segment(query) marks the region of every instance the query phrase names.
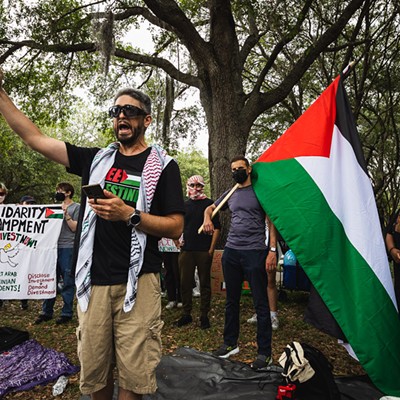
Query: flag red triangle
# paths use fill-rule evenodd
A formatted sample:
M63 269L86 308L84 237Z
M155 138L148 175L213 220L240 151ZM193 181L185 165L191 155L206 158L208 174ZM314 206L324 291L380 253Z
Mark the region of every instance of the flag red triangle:
M331 147L332 135L327 134L328 132L333 133L333 129L336 117L335 98L340 77L337 77L334 81L321 95L285 132L280 138L261 155L257 162L270 162L288 159L303 156L314 156L329 157Z
M125 170L123 170L121 181L122 182L124 182L128 177L128 176Z
M53 214L55 213L51 210L52 209L46 208L46 209L45 216L46 218Z

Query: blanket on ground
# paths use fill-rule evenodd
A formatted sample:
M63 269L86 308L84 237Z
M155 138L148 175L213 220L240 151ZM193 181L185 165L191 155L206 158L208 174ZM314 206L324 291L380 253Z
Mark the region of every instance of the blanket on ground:
M71 375L79 372L79 367L72 365L64 353L60 353L53 349L45 348L33 339L31 339L13 347L7 351L0 353L0 398L5 394L12 391L19 391L28 390L37 385L44 384L55 380L62 375Z

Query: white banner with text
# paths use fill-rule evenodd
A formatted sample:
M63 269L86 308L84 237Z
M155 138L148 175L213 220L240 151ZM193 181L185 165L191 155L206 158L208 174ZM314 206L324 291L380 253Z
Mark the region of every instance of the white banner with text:
M61 205L1 205L0 210L0 299L41 299L52 298L56 296L56 278L57 244L63 220L63 213Z

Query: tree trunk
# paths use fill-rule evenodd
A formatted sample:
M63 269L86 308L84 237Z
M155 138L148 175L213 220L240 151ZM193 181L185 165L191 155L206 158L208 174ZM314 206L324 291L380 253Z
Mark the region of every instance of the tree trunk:
M205 111L209 135L208 153L209 163L211 194L213 201L221 196L225 191L231 189L235 183L232 178L230 167L230 162L232 158L238 155L245 155L247 139L249 135L249 131L241 121L241 115L240 111L243 107L243 97L233 93L238 93L238 90L234 90L232 82L229 82L230 75L220 70L215 79L209 79L210 84L209 87L200 89L200 99ZM229 226L230 216L226 211L219 214L222 225L220 242L218 247L223 247L225 243Z
M175 93L174 82L173 78L172 78L167 75L166 78L166 88L165 105L163 118L162 131L162 144L165 150L168 152L170 151L170 146L171 142L170 131L171 121L173 109L175 98Z

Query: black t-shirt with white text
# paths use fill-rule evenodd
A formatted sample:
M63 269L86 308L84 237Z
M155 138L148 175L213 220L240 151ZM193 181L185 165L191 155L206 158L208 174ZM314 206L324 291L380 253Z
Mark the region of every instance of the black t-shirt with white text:
M94 285L108 285L126 283L128 274L130 254L131 232L132 227L128 227L126 223L122 221L111 222L98 217L96 224L95 239L91 272L91 280ZM104 188L121 198L128 205L136 207L143 168L152 148L148 148L143 152L134 156L125 156L118 151L116 154L114 163L106 175ZM175 213L184 213L183 196L181 188L181 179L178 165L172 160L165 168L161 174L150 209L150 214L162 216ZM99 149L77 147L67 143L67 147L70 165L69 172L82 176L82 184L86 184L89 179L90 166L94 156ZM147 241L141 273L160 272L162 260L158 251L158 237L147 235ZM86 199L83 198L81 203L85 204Z

